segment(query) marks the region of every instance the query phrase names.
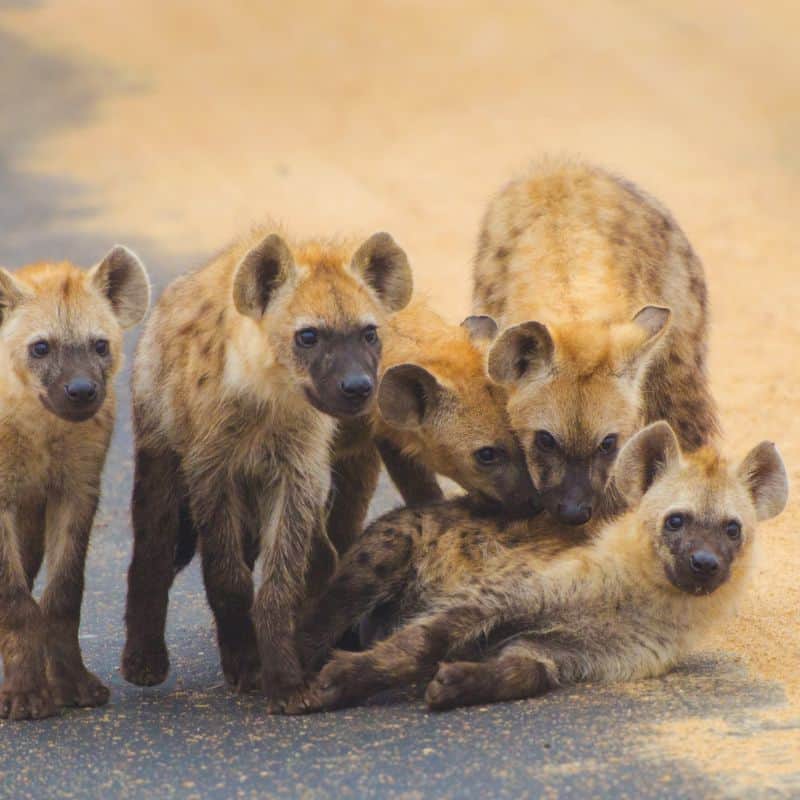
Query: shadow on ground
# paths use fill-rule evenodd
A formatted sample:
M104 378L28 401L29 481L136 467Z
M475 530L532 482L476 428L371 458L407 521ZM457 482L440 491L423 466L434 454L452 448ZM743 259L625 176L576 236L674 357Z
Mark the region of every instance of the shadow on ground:
M196 564L179 577L173 592L168 632L174 670L165 686L145 691L125 684L118 675L126 570L130 546L128 503L132 468L127 376L121 377L119 422L104 480L104 495L89 561L82 638L87 664L112 686L112 703L104 710L67 712L60 718L34 723L0 723L0 796L17 798L208 797L305 796L312 797L508 797L585 795L642 797L719 795L723 790L715 776L702 774L686 760L676 760L650 745L657 725L676 720L721 718L745 735L754 728L753 712L782 703L780 689L753 681L735 661L701 656L665 679L620 687L586 687L555 693L543 699L438 715L429 715L415 698L389 698L363 709L305 718L268 717L258 697L232 698L222 684L210 620ZM125 241L141 252L158 282L197 257L162 254L152 243L116 230L107 237L74 234L74 223L93 214L82 187L53 176L34 175L19 165L40 136L59 127L78 125L93 114L104 92L138 90L99 70L36 51L0 31L0 241L0 262L13 267L38 258L67 258L90 265L115 241ZM383 510L397 500L384 481L374 510Z

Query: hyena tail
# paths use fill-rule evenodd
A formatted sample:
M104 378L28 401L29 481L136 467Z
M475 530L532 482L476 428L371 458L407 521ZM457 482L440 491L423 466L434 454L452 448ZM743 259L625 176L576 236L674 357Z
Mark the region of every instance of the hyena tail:
M181 503L179 511L179 529L175 548L174 565L174 573L178 573L190 563L196 553L198 534L192 519L188 498L184 497Z

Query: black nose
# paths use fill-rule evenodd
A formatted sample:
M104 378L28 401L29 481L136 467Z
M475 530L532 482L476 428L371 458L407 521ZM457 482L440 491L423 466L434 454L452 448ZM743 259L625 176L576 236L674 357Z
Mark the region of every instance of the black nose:
M72 403L79 404L85 404L93 402L97 398L98 388L96 383L86 378L75 378L64 387L68 398Z
M560 520L566 524L571 525L582 525L589 521L592 515L592 507L587 504L559 503L557 507L557 515Z
M695 573L706 576L710 576L717 572L720 566L718 558L713 554L704 550L699 550L692 554L690 558L690 562L691 568Z
M374 382L370 376L364 373L345 376L340 383L340 388L343 394L350 398L365 398L369 396L373 390L374 386Z

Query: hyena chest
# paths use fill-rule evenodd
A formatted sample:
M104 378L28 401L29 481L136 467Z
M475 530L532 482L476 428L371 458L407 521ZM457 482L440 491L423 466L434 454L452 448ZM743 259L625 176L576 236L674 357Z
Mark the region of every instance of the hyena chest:
M46 487L49 492L66 492L77 491L98 481L108 443L109 431L97 420L81 423L68 423L39 416L38 424L28 425L21 423L4 425L2 431L3 451L0 455L0 480L8 493L24 495L36 494Z

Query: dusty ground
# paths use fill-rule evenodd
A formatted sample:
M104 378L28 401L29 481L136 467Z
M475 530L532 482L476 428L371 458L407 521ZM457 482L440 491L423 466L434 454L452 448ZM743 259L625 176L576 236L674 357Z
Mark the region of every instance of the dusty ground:
M252 220L273 214L299 233L389 229L412 255L418 284L447 315L459 319L469 308L468 266L479 218L489 193L539 153L576 153L620 171L663 199L675 212L706 264L713 301L712 374L730 450L740 454L762 437L778 441L796 486L800 469L800 279L800 228L797 223L800 119L800 50L795 46L800 8L777 2L747 4L608 0L549 5L524 2L223 3L78 0L31 3L0 1L0 260L12 267L36 257L65 255L88 263L117 239L137 246L160 282L212 251ZM742 657L756 680L777 681L778 705L753 714L759 730L745 739L730 718L666 719L651 747L711 773L721 771L728 792L795 786L800 778L800 549L796 540L800 509L794 498L784 516L763 528L763 568L736 621L717 634L710 648ZM124 516L113 551L125 561ZM207 669L216 669L212 651L206 647Z

